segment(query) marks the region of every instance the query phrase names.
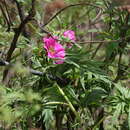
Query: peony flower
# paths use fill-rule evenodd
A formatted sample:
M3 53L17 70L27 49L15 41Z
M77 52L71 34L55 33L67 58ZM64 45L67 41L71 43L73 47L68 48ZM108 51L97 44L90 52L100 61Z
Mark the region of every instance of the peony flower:
M65 37L67 38L73 42L77 41L76 40L75 32L71 30L68 30L63 33L64 37ZM71 48L73 44L71 43L67 43L67 47L70 48Z
M57 64L62 64L64 62L65 58L65 50L61 44L57 42L57 39L59 38L55 37L45 37L47 38L43 38L43 40L45 44L44 43L44 48L45 48L47 52L47 56L50 58L54 59L56 65Z

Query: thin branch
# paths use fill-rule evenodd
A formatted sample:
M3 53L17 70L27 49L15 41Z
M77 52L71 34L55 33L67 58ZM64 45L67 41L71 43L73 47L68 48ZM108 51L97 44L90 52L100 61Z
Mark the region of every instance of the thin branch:
M96 55L98 51L101 47L103 44L103 42L101 42L97 47L91 58L93 59Z
M8 17L10 25L12 25L12 21L8 10L6 1L4 0L4 3L5 7Z
M120 42L122 40L106 40L98 41L100 40L94 41L90 41L92 40L88 41L77 41L76 44L80 44L89 43L105 43L116 42ZM70 43L75 43L73 42L72 42Z
M52 80L52 81L56 81L57 83L61 85L65 85L69 83L67 82L71 82L70 81L69 79L62 78L55 75L53 75L49 73L42 72L35 70L31 68L27 68L31 74L36 75L42 77L42 76L46 76ZM0 60L0 66L4 66L8 68L11 67L15 66L14 65L8 62L1 59ZM21 67L21 69L22 69L22 68Z
M10 29L10 23L5 12L4 11L4 10L1 4L0 3L0 8L4 17L6 22L8 26L8 30L7 28L8 32Z
M8 62L1 59L0 60L0 66L10 67L14 66L14 65ZM29 72L32 74L39 76L43 76L45 73L32 69L29 69Z
M20 4L22 3L20 3L16 0L13 1L16 3L16 4L19 15L21 22L23 22L25 18L24 11L23 10L23 6ZM29 36L29 35L26 29L26 25L23 30L23 35L28 38Z
M21 22L23 21L25 17L22 6L17 0L14 0L15 4L16 3L19 15Z
M11 57L16 47L17 42L20 35L23 30L23 29L27 23L31 20L32 20L32 19L35 15L35 7L34 9L35 0L32 0L32 7L30 11L28 16L22 21L18 28L17 30L16 28L16 33L15 31L14 37L11 44L10 49L8 51L6 60L9 61L11 60Z
M92 22L90 24L91 26L95 24L97 20L101 17L102 14L102 10L100 9L98 13L94 19L90 21Z
M31 68L29 72L34 75L41 76L45 75L45 73L32 69Z
M90 6L94 6L94 7L102 9L102 8L93 4L89 3L80 3L76 4L72 4L65 7L60 10L53 16L51 16L53 17L48 20L50 21L48 21L43 25L41 26L44 27L47 25L61 13L65 10L71 7L78 6L86 6L84 5Z
M127 45L127 44L130 40L130 37L126 37L126 35L128 28L128 20L130 16L129 12L126 17L125 22L123 24L122 26L121 24L122 28L120 30L120 35L121 41L119 43L118 50L122 49L123 51L124 49ZM109 56L111 57L106 57L104 61L104 63L109 63L109 64L113 62L114 61L116 56L117 56L118 53L114 51L113 51L111 55Z
M123 53L121 51L119 55L118 68L117 75L114 81L115 83L119 80L121 80L119 79L123 76L122 73L121 65L122 55Z
M26 24L31 20L32 20L32 19L35 15L35 0L32 0L32 6L27 17L22 21L18 28L17 28L12 41L11 44L11 45L7 53L6 61L10 62L11 61L11 57L16 47L16 45L20 35L22 32ZM4 81L8 73L8 69L7 68L4 72L3 77L3 81Z
M8 66L9 64L10 63L1 59L0 60L0 66Z

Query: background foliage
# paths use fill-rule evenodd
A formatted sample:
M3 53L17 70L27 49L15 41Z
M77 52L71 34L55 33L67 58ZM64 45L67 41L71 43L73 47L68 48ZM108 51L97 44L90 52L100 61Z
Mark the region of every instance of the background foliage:
M0 77L1 81L0 86L0 129L18 130L34 130L32 129L59 130L110 130L108 129L117 130L124 130L130 129L130 91L129 89L130 77L130 16L128 11L117 8L125 3L119 3L114 1L100 0L66 0L62 1L40 0L18 0L6 1L2 0L0 3L0 47ZM53 64L53 61L46 56L46 52L43 47L43 43L42 38L49 34L54 35L59 35L63 44L67 41L61 35L66 30L73 30L76 34L76 42L73 47L66 50L66 58L64 64Z

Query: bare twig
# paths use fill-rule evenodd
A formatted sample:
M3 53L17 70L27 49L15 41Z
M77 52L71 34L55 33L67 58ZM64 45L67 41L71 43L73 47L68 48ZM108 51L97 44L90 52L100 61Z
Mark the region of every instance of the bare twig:
M103 42L101 42L97 47L91 58L93 59L96 55L98 51L101 47L103 44Z
M46 73L44 73L30 68L29 71L30 73L35 75L42 76ZM14 65L8 62L1 59L0 60L0 66L5 66L6 68L6 66L8 67L11 66L9 67L13 66L14 66Z
M4 0L4 3L5 7L8 17L8 18L10 25L12 25L12 21L8 10L6 1Z
M32 7L30 11L28 16L27 16L19 26L14 35L14 37L9 50L7 54L7 56L6 60L9 61L11 60L12 53L13 53L16 47L17 42L20 35L23 30L23 29L27 23L31 20L32 20L33 16L34 18L35 12L35 7L34 9L35 0L32 0Z
M55 81L59 84L65 85L69 82L71 81L68 79L64 79L66 78L59 77L55 75L52 75L52 74L39 71L35 70L31 68L27 67L27 68L31 74L39 76L43 77L41 76L46 76L50 78L51 80ZM8 62L1 59L0 60L0 66L4 66L10 68L8 67L13 67L14 65Z
M11 26L7 16L5 12L4 11L3 7L2 6L0 2L0 8L3 15L8 26L8 30L7 28L8 32L10 30L10 26Z
M30 69L30 73L38 76L43 76L45 73L32 69Z
M44 27L47 25L61 13L65 10L71 7L80 6L87 6L85 5L90 6L94 6L94 7L102 9L102 8L98 6L91 3L80 3L76 4L72 4L65 7L60 10L53 16L51 16L53 17L48 20L50 21L48 21L43 25L41 26Z
M17 0L14 0L15 4L16 3L18 11L20 17L21 23L23 21L25 17L22 6Z
M122 41L120 40L108 40L98 41L100 40L93 41L89 40L91 41L79 41L75 42L78 44L91 43L104 43L117 42ZM72 41L72 43L73 43L73 42Z
M26 24L31 20L32 20L32 19L35 15L35 0L32 0L32 6L31 10L30 10L28 15L21 23L17 29L14 35L13 39L11 43L11 45L7 53L7 56L6 61L10 62L11 61L11 57L16 47L16 45L20 35L22 32ZM3 82L6 77L8 73L8 69L7 68L4 72L3 77Z
M117 75L114 81L114 82L118 82L118 80L120 80L122 78L123 74L121 66L122 66L121 63L122 59L123 51L125 48L127 44L128 41L129 43L130 39L130 38L127 38L126 41L124 41L120 42L119 47L119 52L120 50L119 54L119 58L118 65ZM130 14L127 14L125 21L125 25L127 26L129 21ZM121 36L124 37L125 37L125 36L127 32L127 28L126 27L124 32L126 33L121 32Z
M97 20L101 17L102 13L102 12L101 8L98 13L94 19L92 20L91 21L91 25L90 23L91 26L95 24Z
M24 11L23 10L23 6L20 4L22 3L20 3L16 0L13 1L16 3L16 4L18 11L21 22L23 22L25 18ZM23 35L28 38L29 36L29 35L26 29L26 25L23 30Z
M126 35L128 28L128 21L130 14L127 14L125 21L123 24L121 29L120 30L120 35L121 41L120 39L119 45L117 49L120 50L120 49L124 50L124 49L129 41L130 41L130 37L127 37ZM114 51L113 51L111 55L109 56L111 57L106 57L104 61L104 63L109 63L109 64L113 62L114 61L116 56L117 56L118 53Z
M5 66L9 65L9 62L5 61L1 59L0 60L0 66Z
M121 63L122 57L122 53L121 51L119 55L118 68L117 75L114 81L115 83L123 76L121 72Z

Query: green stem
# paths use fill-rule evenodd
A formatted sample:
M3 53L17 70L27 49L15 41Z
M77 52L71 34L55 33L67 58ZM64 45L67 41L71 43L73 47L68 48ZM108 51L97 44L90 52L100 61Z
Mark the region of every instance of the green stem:
M44 105L44 106L49 105L64 105L68 106L68 104L63 102L49 102L45 104Z
M103 121L106 117L105 116L99 120L94 126L92 129L95 130Z
M80 122L81 120L80 121L80 116L76 111L72 104L69 100L68 98L60 87L57 85L58 88L60 92L67 102L70 108L75 115L78 121Z

